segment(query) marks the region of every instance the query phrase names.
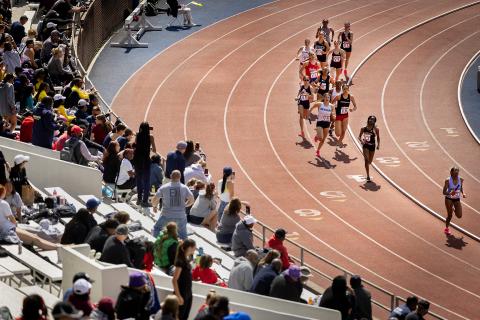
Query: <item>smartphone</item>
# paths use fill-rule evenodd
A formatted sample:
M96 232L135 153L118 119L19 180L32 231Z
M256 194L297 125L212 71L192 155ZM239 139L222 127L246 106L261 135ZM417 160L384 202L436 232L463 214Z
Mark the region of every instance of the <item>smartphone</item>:
M200 148L200 144L199 143L195 143L195 150L199 150Z
M249 215L250 213L250 206L246 206L246 214Z
M208 168L205 168L204 171L205 176L208 176L209 175L209 171Z

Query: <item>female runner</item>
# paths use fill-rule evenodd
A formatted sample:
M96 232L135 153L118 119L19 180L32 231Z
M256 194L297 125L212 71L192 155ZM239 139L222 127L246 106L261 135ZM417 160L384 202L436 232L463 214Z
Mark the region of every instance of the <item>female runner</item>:
M327 54L330 50L330 46L327 40L326 40L323 32L318 33L318 38L317 40L314 44L313 48L317 56L317 58L320 63L322 67L322 68L327 67L328 63L327 62Z
M316 102L310 109L310 113L313 109L318 108L318 114L317 118L316 129L315 142L319 142L316 152L316 156L320 158L320 150L324 143L326 139L330 125L331 120L335 120L334 108L330 103L330 97L328 93L323 95L323 102Z
M375 149L379 150L380 143L380 139L379 130L376 126L376 122L377 120L375 116L371 115L368 118L366 127L361 128L360 133L358 138L361 142L363 146L363 152L367 177L367 182L370 182L371 180L369 173L369 168L374 158L375 153Z
M296 99L298 103L299 125L301 130L299 136L304 137L304 119L307 119L310 106L310 102L313 101L312 89L311 88L308 77L303 77L303 84L301 85Z
M451 235L451 230L450 232L449 227L452 217L454 211L456 216L459 220L462 216L462 207L460 199L463 198L467 198L463 188L464 184L464 179L459 177L459 167L452 167L450 171L450 177L445 180L443 190L443 195L445 195L445 204L447 212L446 225L444 232L447 235Z
M300 61L299 71L300 81L302 81L303 77L301 73L301 70L304 64L304 63L308 62L310 53L314 52L313 51L313 48L311 48L309 39L305 39L304 46L300 47L297 52L296 56L296 60Z
M337 102L336 111L335 130L335 134L338 138L338 144L340 148L344 147L343 141L348 125L348 116L349 116L348 112L354 112L357 108L356 103L353 95L350 95L349 90L349 85L344 84L342 88L343 91L341 95L340 95L335 98L335 102ZM353 105L353 110L350 106L350 101Z
M331 54L331 63L330 61L331 75L335 75L335 81L341 80L340 79L341 74L344 66L345 60L346 54L345 56L345 51L339 47L339 45L338 41L334 41L334 48L328 53Z
M344 25L344 31L340 32L338 36L338 41L339 41L341 45L340 47L345 51L346 55L346 57L344 67L344 73L346 81L348 82L349 80L347 69L352 50L353 40L353 34L350 30L350 22L345 22Z

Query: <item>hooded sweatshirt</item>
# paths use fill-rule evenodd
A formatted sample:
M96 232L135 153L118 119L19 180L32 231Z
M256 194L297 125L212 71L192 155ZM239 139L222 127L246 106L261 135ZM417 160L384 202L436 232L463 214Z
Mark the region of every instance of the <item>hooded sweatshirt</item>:
M247 258L243 257L238 257L234 262L234 266L231 270L228 283L228 287L234 289L245 291L247 291L251 288L253 280L253 276L254 268L251 262Z
M274 235L268 240L268 247L275 250L279 251L281 255L280 258L282 262L282 268L283 270L287 269L290 265L289 256L286 248L283 244L283 241L276 238L274 233Z
M232 237L232 250L234 253L235 257L245 256L246 252L250 249L254 249L253 240L253 235L252 230L245 225L243 221L239 221L236 225L235 230Z

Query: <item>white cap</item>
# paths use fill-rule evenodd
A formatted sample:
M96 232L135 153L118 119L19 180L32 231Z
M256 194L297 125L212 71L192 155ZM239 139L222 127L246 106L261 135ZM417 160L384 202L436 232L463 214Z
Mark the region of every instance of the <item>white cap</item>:
M56 24L52 22L48 22L47 24L47 28L53 28L57 27L57 24Z
M60 94L55 94L53 98L54 100L55 101L62 100L66 99L66 97Z
M87 106L87 104L88 104L86 100L82 99L80 99L77 104L79 105L77 106Z
M251 215L246 215L244 219L244 223L248 225L251 225L256 223L258 221Z
M15 156L14 160L14 164L17 165L21 164L22 163L26 162L30 160L30 157L28 156L22 155L24 154L20 154L16 156Z
M87 294L90 290L92 286L87 280L83 279L78 279L73 285L73 292L78 295L82 295Z

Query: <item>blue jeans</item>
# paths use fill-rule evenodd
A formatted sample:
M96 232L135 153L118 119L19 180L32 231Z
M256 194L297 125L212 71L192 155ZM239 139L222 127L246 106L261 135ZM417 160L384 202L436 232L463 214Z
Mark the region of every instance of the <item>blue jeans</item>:
M138 200L144 203L147 203L150 193L150 164L149 164L139 168L135 168L136 182L138 196Z
M164 216L161 215L155 224L152 231L152 235L156 238L165 226L170 222L175 222L177 225L177 230L179 237L183 240L187 238L187 220L186 215L182 215L184 216L180 218L168 218Z
M228 204L229 202L220 201L220 202L217 212L217 221L220 222L221 220L221 218L224 212L224 210Z

